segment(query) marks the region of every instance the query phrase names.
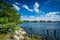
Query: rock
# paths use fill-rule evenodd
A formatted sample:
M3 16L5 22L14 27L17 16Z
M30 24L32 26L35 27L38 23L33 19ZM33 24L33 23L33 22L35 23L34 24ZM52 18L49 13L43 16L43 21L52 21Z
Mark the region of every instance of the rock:
M20 38L18 36L14 35L14 40L19 40Z
M14 36L14 40L24 40L26 36L26 32L22 29L20 29L14 32L16 33Z
M22 35L25 36L26 36L26 32L22 29L19 30Z
M20 38L20 39L24 40L24 36L22 34Z

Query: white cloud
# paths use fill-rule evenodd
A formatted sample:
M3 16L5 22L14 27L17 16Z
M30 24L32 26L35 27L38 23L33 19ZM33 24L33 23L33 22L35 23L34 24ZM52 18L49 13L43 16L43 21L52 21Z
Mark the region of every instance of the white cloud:
M38 8L39 6L40 5L36 2L34 6L34 8Z
M16 5L14 4L13 3L14 9L15 7L18 12L20 9L21 8Z
M39 4L36 2L34 5L34 9L33 10L37 13L39 13L39 9L37 8L39 8Z
M27 5L23 5L23 8L28 9L29 9Z
M39 4L36 2L33 7L33 9L30 9L27 5L23 5L21 6L29 11L33 12L33 11L37 13L39 13L40 12L38 8L39 8Z
M51 12L47 13L47 14L43 16L44 20L50 20L55 21L59 21L60 19L59 20L60 16L56 14L60 13L58 12Z
M35 8L34 7L34 11L37 13L39 13L39 9Z
M47 16L52 16L57 14L58 13L60 12L50 12L45 15Z
M33 12L33 10L32 9L28 9L30 8L26 5L21 6L29 11Z
M34 11L31 9L27 9L32 12Z
M43 20L47 20L45 21L49 20L56 21L60 21L60 16L55 14L58 14L60 12L50 12L44 15L36 16L22 16L24 17L20 19L25 20L31 20L29 21L38 20L36 21Z
M17 1L15 4L20 5L22 4L19 4Z
M29 18L36 18L33 16L29 16Z
M46 1L45 4L52 2L50 1Z

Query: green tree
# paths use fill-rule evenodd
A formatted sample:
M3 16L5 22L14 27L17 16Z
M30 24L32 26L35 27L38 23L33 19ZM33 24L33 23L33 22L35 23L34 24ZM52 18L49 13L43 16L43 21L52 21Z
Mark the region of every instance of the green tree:
M20 16L17 12L13 7L12 5L7 3L2 0L0 0L0 24L3 25L4 30L5 29L9 28L14 29L17 25L17 24L21 23Z

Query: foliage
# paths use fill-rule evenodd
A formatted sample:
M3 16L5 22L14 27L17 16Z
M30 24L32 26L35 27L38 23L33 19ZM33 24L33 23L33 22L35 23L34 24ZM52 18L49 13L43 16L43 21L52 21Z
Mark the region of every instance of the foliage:
M0 19L0 25L2 23L3 24L7 23L12 22L19 23L20 19L20 15L16 12L17 11L13 9L13 6L6 3L2 1L2 3L0 5L0 11L1 9L0 13L0 17L1 21ZM3 22L4 22L5 23L3 23Z
M13 32L15 30L18 28L16 28L18 23L19 25L21 23L20 16L17 12L13 7L11 4L6 3L2 0L0 0L0 24L3 26L1 30L0 31L5 32L7 32L5 31L9 28L11 28Z

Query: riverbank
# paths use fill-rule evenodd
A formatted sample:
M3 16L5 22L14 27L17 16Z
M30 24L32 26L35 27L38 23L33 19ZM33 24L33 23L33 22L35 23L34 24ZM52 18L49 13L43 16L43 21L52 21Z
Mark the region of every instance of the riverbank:
M0 40L42 40L44 38L41 37L33 36L33 34L30 38L25 31L21 28L17 30L16 29L15 34L0 34Z
M18 39L24 40L26 36L26 32L21 28L17 30L16 29L15 33L11 34L5 33L0 33L0 40L20 40Z

